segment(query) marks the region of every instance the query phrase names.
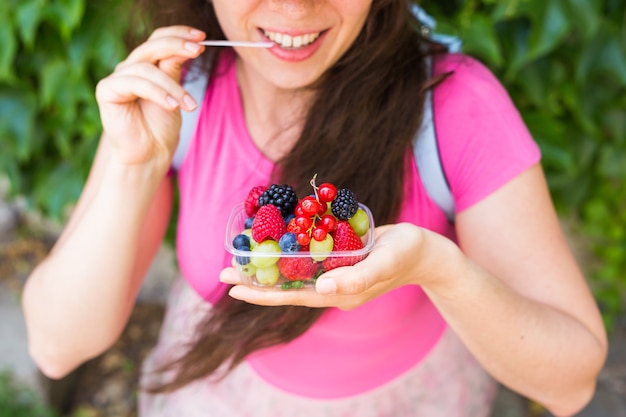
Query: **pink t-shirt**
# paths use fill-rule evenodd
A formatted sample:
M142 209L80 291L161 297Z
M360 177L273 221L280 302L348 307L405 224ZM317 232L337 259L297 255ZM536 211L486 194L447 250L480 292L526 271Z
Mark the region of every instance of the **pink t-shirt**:
M290 343L256 352L247 359L252 368L262 377L276 387L298 395L316 398L339 398L359 394L392 380L416 365L438 341L447 325L419 286L406 286L383 295L351 311L328 308L320 319L303 335ZM178 174L180 191L180 206L176 247L181 274L206 301L214 303L227 288L217 280L219 272L231 263L231 257L224 248L225 227L231 208L244 200L251 186L267 183L274 164L256 148L247 131L233 59L225 58L210 83L200 112L196 131ZM446 55L435 60L435 73L454 71L435 91L433 109L442 162L455 199L457 212L468 208L538 161L540 157L539 150L505 91L491 73L476 60L462 55ZM421 183L413 157L409 152L407 156L406 195L399 220L413 223L455 239L454 230L441 211L428 196Z

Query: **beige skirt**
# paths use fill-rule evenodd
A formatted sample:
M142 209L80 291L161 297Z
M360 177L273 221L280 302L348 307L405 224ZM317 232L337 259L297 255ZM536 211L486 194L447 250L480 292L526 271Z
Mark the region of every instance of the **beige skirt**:
M375 389L355 396L340 399L324 400L301 397L276 388L265 381L245 362L237 367L224 379L217 383L207 380L199 380L173 393L153 395L141 391L139 398L139 417L353 417L489 417L497 385L462 344L456 335L448 328L437 344L423 361L394 380ZM172 288L158 344L143 364L142 384L149 384L157 379L168 378L168 375L156 375L152 371L174 356L180 354L183 345L192 338L195 324L210 311L210 305L202 300L183 280L178 280Z

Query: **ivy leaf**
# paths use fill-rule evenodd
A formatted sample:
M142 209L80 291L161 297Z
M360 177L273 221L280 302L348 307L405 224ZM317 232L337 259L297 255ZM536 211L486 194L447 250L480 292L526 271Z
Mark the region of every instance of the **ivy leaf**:
M13 69L13 63L17 49L17 42L13 33L13 24L8 15L0 14L0 81L10 81L16 78Z
M501 67L503 63L503 58L499 42L493 24L487 16L479 15L471 19L469 26L462 36L464 44L464 48L468 53L473 54L482 58L490 65L496 67Z
M16 11L15 17L22 42L30 49L34 46L34 42L36 37L37 29L41 20L42 11L46 0L28 0L21 2L20 6Z
M570 21L577 22L576 29L582 31L584 39L587 40L591 39L595 34L599 28L601 20L598 10L599 2L584 0L569 0L565 2L566 8Z
M59 58L54 59L54 60L47 62L42 69L40 75L40 87L41 101L43 106L46 107L52 104L56 98L66 85L66 81L68 76L68 68L65 61L64 61Z
M32 151L31 146L35 126L37 103L36 97L32 92L26 91L16 88L0 87L0 114L3 116L0 119L0 137L7 138L15 142L14 155L18 160L23 160L27 159Z
M85 11L84 7L85 5L83 0L58 0L48 5L45 10L45 18L58 29L62 37L65 41L69 41L74 30L80 25L82 17Z
M563 39L567 34L570 28L570 23L561 1L557 0L543 0L539 2L535 2L535 7L531 16L532 24L528 42L528 54L526 58L529 61L537 58L553 50Z

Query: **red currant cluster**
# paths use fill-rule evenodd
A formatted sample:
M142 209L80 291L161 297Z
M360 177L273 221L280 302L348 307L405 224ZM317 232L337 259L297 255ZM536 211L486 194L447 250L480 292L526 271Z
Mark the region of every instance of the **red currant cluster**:
M327 234L335 230L337 226L337 218L330 211L330 205L337 195L337 188L332 183L324 183L316 187L315 176L311 181L315 195L305 197L299 201L294 211L295 217L292 221L297 226L294 231L296 235L297 242L303 246L308 246L312 238L321 242L326 238Z

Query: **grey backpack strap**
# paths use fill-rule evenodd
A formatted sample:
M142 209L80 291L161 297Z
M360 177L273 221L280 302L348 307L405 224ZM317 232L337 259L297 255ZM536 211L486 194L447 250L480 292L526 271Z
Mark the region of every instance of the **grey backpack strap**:
M453 222L455 215L455 205L453 196L442 165L436 134L436 130L434 120L432 90L428 90L426 94L422 123L414 140L413 150L416 163L422 183L431 199L434 201L445 214L449 221ZM430 58L427 63L428 67L431 68Z
M433 111L433 94L431 88L426 93L422 123L414 140L413 150L416 163L423 186L430 197L444 213L450 222L454 222L455 214L455 202L443 168L436 133ZM411 10L421 25L420 30L423 35L440 44L444 45L450 53L460 52L463 43L456 37L435 33L436 21L421 8L413 2ZM426 58L428 77L432 75L433 66L432 59Z
M194 99L198 105L192 112L181 111L181 127L179 135L179 142L171 163L173 170L178 170L183 162L194 133L196 129L197 121L208 83L208 75L204 72L200 71L199 67L191 65L186 75L183 86Z

